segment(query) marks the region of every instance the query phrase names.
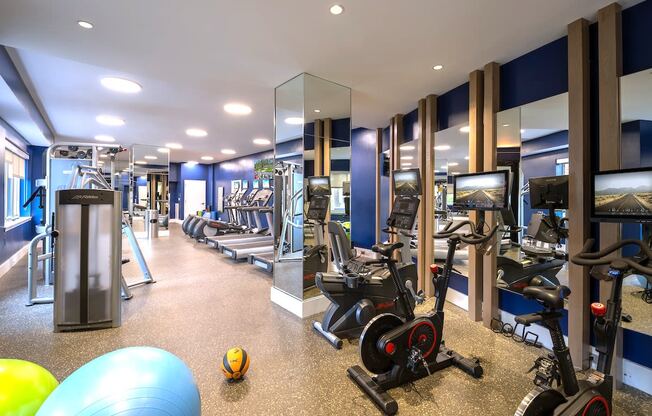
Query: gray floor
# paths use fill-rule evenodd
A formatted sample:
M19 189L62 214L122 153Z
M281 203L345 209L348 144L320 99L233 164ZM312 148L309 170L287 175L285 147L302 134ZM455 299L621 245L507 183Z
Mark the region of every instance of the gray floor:
M201 392L204 415L291 415L379 414L374 406L346 376L346 368L358 362L357 347L349 345L337 352L311 330L310 320L301 321L269 301L271 278L251 265L234 263L202 244L186 241L176 224L172 224L171 236L150 243L142 242L143 249L158 283L134 290L134 299L124 303L124 322L122 328L92 332L52 334L52 307L46 306L24 307L26 263L25 259L0 280L0 356L32 360L48 368L60 380L86 362L106 352L125 346L148 345L167 349L181 358L191 367ZM404 388L394 389L391 394L398 399L401 414L430 415L510 415L531 386L531 376L524 374L541 351L520 345L467 320L463 312L451 305L447 310L446 335L449 346L465 354L478 356L484 364L486 376L480 380L473 379L455 369L448 369ZM219 369L222 353L232 345L242 345L252 356L252 366L245 382L227 385ZM617 393L615 415L652 415L652 397L628 389ZM132 263L126 273L128 279L138 274Z

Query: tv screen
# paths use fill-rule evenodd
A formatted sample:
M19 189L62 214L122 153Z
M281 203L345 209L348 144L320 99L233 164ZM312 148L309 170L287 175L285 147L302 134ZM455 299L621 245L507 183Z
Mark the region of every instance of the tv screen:
M258 189L260 187L260 183L259 180L253 180L252 185L253 189Z
M529 186L530 202L531 208L538 209L545 209L549 208L558 209L568 209L568 197L569 193L568 184L569 178L566 174L562 176L557 176L533 178L529 178Z
M646 169L636 169L601 172L593 174L592 183L592 217L599 220L618 222L652 222L652 168Z
M263 179L262 181L262 185L263 189L269 189L271 186L270 179Z
M394 193L398 196L416 196L421 195L421 185L419 169L407 169L405 170L397 170L393 171Z
M242 189L248 189L249 185L249 181L247 180L242 180Z
M455 208L465 210L500 210L508 207L508 193L509 171L504 170L500 171L478 173L453 176L453 181L454 193L453 204Z
M330 185L330 178L327 176L319 176L315 177L308 177L308 192L310 196L327 196L331 194Z

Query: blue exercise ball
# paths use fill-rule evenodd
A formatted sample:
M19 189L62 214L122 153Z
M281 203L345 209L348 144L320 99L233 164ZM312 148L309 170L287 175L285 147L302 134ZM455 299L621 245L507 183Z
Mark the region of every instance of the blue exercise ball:
M91 361L78 369L62 382L50 395L35 416L63 415L68 416L136 416L196 416L201 414L200 394L191 372L184 362L174 355L164 350L148 347L131 347L110 352Z

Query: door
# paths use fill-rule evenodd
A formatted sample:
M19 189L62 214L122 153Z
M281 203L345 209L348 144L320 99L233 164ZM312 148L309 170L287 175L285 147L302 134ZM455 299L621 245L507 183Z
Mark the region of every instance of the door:
M206 181L202 180L184 180L184 215L195 214L199 211L203 211L206 207Z

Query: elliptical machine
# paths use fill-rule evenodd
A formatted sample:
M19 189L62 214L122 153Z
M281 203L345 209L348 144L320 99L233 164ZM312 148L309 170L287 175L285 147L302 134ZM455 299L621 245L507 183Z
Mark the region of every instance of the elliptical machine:
M352 252L349 240L341 224L330 222L328 227L334 260L338 273L317 273L315 277L316 285L331 303L325 313L321 322L313 321L313 328L338 349L343 345L342 339L356 339L370 320L380 313L391 313L402 317L406 316L406 309L397 298L398 292L387 267L379 268L373 266L386 266L386 261L359 261ZM395 171L394 175L407 174L412 176L412 181L415 185L407 192L402 193L395 189L396 195L390 216L387 221L388 229L383 230L387 233L396 235L401 244L401 265L396 268L399 279L411 294L407 302L407 309L412 311L415 305L423 300L422 295L413 291L417 283L417 270L412 261L410 244L420 201L421 189L418 168L408 171Z
M372 250L384 256L382 262L387 264L398 293L398 299L405 312L405 318L389 313L378 315L367 324L360 338L360 355L365 368L376 375L373 379L359 365L348 368L348 374L385 414L394 415L398 410L397 402L389 395L388 390L422 378L442 369L454 365L476 378L482 377L483 370L477 359L469 359L445 347L443 341L444 306L453 266L454 256L459 244L476 245L480 252L487 252L493 248L495 235L498 227L494 226L488 233L484 233L483 210L500 210L506 205L508 172L501 171L477 174L454 176L455 204L460 209L480 211L480 220L477 225L470 221L463 221L456 224L450 223L441 231L435 234L433 238L446 238L448 242L447 258L443 270L433 263L430 267L437 298L433 310L417 317L410 308L408 292L400 278L393 255L395 250L402 247L401 243L375 245ZM467 233L455 232L466 226L472 231Z

